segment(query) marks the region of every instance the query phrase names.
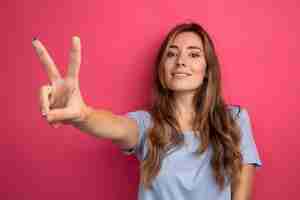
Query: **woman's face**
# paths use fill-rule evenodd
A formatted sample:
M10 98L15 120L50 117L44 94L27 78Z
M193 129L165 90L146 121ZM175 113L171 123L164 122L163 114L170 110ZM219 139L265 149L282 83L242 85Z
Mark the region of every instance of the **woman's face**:
M191 32L183 32L178 34L167 50L166 48L166 59L164 65L165 73L165 77L166 83L168 88L176 92L189 91L193 91L200 87L202 83L205 74L206 62L203 47L202 41L200 37L197 33Z

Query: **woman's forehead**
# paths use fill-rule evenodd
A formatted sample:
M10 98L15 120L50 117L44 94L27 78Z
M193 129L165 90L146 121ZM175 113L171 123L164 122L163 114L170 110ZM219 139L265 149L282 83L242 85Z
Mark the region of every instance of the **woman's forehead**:
M198 47L202 49L203 46L201 38L197 33L193 32L183 32L176 35L176 36L172 42L171 41L170 47L175 48L186 48L191 46L196 47Z

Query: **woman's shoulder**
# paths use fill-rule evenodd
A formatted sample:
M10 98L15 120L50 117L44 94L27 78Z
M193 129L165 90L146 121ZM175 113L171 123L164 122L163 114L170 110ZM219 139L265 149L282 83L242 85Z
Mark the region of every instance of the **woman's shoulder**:
M130 115L140 119L149 120L151 120L152 117L151 112L149 109L138 109L127 113L125 114ZM239 117L240 113L245 111L245 108L240 105L234 104L228 104L227 103L226 108L230 113L236 117Z
M144 127L148 127L151 123L152 120L151 115L149 110L145 109L139 109L125 113L126 116L134 119L140 124L144 126Z
M228 104L226 107L227 110L231 113L234 118L235 119L239 118L241 113L242 112L246 109L244 108L240 105L232 104Z
M151 110L149 109L142 108L140 109L139 109L132 111L126 113L127 116L135 119L141 122L147 126L151 125L153 120L152 117ZM245 115L245 112L247 115L247 111L246 108L240 105L234 104L227 104L226 106L226 110L230 112L230 113L234 119L238 119L241 118L241 115Z
M151 118L150 110L142 109L139 109L125 113L128 115L137 116L135 117L142 118Z

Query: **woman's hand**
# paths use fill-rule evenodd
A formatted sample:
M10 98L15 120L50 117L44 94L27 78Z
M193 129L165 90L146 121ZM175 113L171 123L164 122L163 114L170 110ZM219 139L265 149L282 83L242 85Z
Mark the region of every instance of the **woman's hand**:
M37 39L33 40L32 44L40 60L46 71L51 84L41 86L39 93L40 107L42 114L46 119L53 127L57 127L63 124L72 124L80 121L84 119L88 108L84 102L81 95L79 85L79 73L81 61L81 46L79 37L74 36L72 39L72 47L71 47L69 64L67 74L65 78L61 77L61 76L54 62L47 51L44 45Z

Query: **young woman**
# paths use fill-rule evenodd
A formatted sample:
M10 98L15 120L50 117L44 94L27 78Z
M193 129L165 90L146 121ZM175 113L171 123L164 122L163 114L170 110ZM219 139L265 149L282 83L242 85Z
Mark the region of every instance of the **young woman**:
M40 92L40 100L41 110L47 121L55 127L65 124L70 124L83 131L102 138L110 138L127 155L134 154L140 162L141 175L138 198L140 200L180 200L184 199L193 200L199 199L214 200L243 200L250 199L255 168L262 165L252 133L251 124L247 110L241 107L226 104L222 96L220 67L213 43L207 32L197 22L178 24L168 34L162 44L157 57L154 72L153 102L149 110L138 110L119 115L114 114L110 111L95 109L87 105L83 100L80 93L78 76L81 59L80 47L80 39L74 36L67 76L63 79L42 43L34 38L33 45L48 74L51 84L42 86Z

